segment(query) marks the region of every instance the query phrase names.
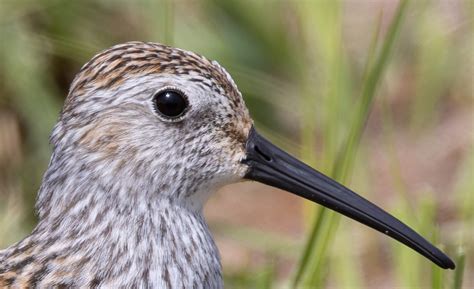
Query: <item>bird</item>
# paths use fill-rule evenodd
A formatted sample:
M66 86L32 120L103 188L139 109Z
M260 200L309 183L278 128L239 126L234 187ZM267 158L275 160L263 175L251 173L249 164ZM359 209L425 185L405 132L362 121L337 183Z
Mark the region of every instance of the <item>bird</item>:
M157 43L134 41L116 45L99 53L83 66L73 80L58 119L50 137L52 155L38 192L35 208L39 221L29 236L0 252L0 286L15 288L224 288L219 252L203 214L203 208L208 198L222 186L243 181L256 181L279 188L325 206L381 232L407 245L442 268L454 269L455 265L451 259L407 226L372 203L275 146L257 131L239 89L228 72L218 63L195 53Z

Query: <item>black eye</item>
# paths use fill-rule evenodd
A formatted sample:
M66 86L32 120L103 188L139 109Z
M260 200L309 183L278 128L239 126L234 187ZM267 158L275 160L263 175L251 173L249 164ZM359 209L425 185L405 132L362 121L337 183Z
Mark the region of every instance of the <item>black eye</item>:
M174 90L165 90L157 93L154 97L154 104L157 111L163 115L170 118L174 118L178 117L183 114L187 107L188 103L186 99L181 92Z

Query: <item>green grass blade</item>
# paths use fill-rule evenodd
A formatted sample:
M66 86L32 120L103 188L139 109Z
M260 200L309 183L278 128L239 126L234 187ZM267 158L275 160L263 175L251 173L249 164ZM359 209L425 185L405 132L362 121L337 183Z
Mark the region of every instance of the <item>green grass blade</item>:
M390 26L379 54L369 72L362 88L362 95L355 119L351 128L349 135L332 171L331 175L339 181L345 182L348 176L354 161L356 150L364 129L376 91L378 85L381 80L389 59L407 6L408 0L401 1L396 14ZM339 217L327 211L327 209L322 209L319 214L314 226L320 226L326 229L316 229L313 227L310 239L313 243L308 242L303 252L303 256L293 284L296 288L301 282L305 275L310 276L309 279L303 280L304 285L318 287L322 286L323 279L322 275L324 271L321 265L325 259L325 254L328 250L339 221ZM308 263L316 258L320 259L308 266Z
M431 265L432 285L432 289L442 289L444 288L443 283L444 278L443 269L439 268L437 265L433 264ZM437 230L435 230L433 234L433 237L431 241L436 244L438 237ZM442 248L440 247L440 249L444 249Z
M347 167L352 165L355 155L355 151L362 135L364 127L368 117L376 90L377 87L380 82L387 65L392 50L405 12L408 0L402 0L400 3L385 39L380 53L370 72L368 74L363 86L362 91L361 103L352 128L351 128L347 143L343 148L344 150L341 154L341 159L340 163L341 169L335 167L335 171L341 171L340 178L350 169Z
M443 277L443 269L440 268L435 265L432 265L432 288L435 289L443 289L444 278Z
M460 246L457 253L456 260L456 265L457 267L454 273L454 276L453 289L460 289L462 288L464 269L465 271L465 261L466 255L464 249Z
M320 236L320 231L322 227L322 220L325 218L321 215L326 211L320 209L317 216L314 224L311 228L311 231L304 248L302 256L296 270L297 270L294 278L293 285L295 289L300 282L303 275L306 269L310 259L313 255L312 250L313 252L313 246L316 242L318 236Z

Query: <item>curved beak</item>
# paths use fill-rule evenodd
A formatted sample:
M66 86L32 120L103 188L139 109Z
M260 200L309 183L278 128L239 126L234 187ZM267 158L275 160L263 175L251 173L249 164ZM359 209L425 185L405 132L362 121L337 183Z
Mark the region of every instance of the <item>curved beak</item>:
M377 206L337 182L317 171L283 151L261 136L260 136L252 126L246 145L247 157L242 161L250 167L244 178L253 180L285 190L331 209L370 227L395 239L416 251L444 269L455 269L455 264L451 259L409 227Z

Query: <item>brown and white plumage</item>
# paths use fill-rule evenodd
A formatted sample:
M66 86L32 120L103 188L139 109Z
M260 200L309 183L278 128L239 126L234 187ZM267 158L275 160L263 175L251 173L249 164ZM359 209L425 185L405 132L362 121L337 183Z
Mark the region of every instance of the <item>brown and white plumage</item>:
M202 214L202 207L209 194L221 186L242 179L247 167L240 162L245 154L245 141L251 126L251 121L239 91L226 71L216 63L190 52L154 43L131 42L115 46L97 55L82 68L74 80L60 116L51 136L53 154L38 194L36 209L40 221L32 233L23 240L0 252L0 286L22 287L175 288L222 288L221 267L217 250ZM152 101L153 94L164 86L181 90L188 98L189 110L179 122L165 122L155 112Z

